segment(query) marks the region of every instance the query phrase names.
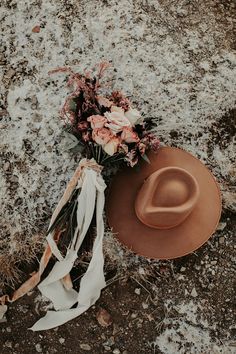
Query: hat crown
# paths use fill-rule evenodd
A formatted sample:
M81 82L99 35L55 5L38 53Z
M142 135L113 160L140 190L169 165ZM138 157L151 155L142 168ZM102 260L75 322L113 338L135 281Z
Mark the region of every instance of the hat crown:
M139 192L135 202L135 208L137 216L142 222L148 226L155 228L164 229L172 228L182 223L194 209L199 195L199 189L198 184L194 176L182 168L174 167L165 167L151 174L144 182Z

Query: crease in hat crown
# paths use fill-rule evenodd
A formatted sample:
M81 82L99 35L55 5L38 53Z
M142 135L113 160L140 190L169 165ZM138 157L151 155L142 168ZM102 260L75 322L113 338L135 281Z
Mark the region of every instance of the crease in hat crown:
M135 212L140 221L147 226L158 229L170 229L175 227L182 223L189 215L193 211L199 197L199 187L196 178L184 169L177 167L166 167L152 173L144 182L139 191L135 201Z

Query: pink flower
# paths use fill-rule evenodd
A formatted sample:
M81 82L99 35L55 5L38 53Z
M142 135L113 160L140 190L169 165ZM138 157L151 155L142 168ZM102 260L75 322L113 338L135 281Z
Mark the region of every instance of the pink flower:
M92 129L103 128L105 124L107 121L107 120L104 116L98 115L93 115L91 116L86 120L91 123L91 125Z
M111 112L107 112L104 114L108 121L109 122L105 124L105 126L112 130L113 133L115 134L123 130L124 127L131 127L131 124L127 118L125 117L123 109L119 107L112 106L111 108Z
M97 128L92 131L92 137L95 142L100 145L105 145L113 136L113 135L109 129L103 128Z
M135 133L131 127L124 127L121 134L121 139L127 143L134 143L139 142L139 138L136 132Z
M79 123L78 122L77 129L80 131L84 131L88 129L88 125L89 125L87 121L83 121Z
M112 139L110 140L106 143L107 144L103 146L104 151L109 155L111 156L115 154L118 150L118 148L120 144L120 140L119 138L114 136L114 137L110 138Z

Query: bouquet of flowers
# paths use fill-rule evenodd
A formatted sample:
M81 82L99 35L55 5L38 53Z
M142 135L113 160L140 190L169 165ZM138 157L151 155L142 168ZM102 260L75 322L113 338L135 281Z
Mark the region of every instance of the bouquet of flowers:
M70 75L68 82L68 86L74 87L74 91L68 96L61 111L61 115L69 131L77 138L83 154L89 159L94 158L98 164L103 166L116 163L120 161L124 161L132 167L136 164L141 157L147 159L145 152L150 149L156 151L159 146L159 140L151 133L147 129L147 124L138 110L133 108L129 99L123 95L120 91L113 91L110 95L103 96L98 93L101 88L100 82L105 70L110 65L101 62L97 76L91 77L90 72L83 75L74 72L70 69L64 68L53 71L69 71Z
M108 66L108 63L101 63L95 76L87 72L83 74L75 73L69 68L60 68L51 72L69 72L68 86L73 88L72 93L67 97L60 114L65 122L65 129L74 136L75 143L83 157L76 170L52 216L47 235L47 246L41 259L39 270L10 297L6 295L0 298L0 302L4 307L6 302L14 301L38 284L45 269L52 255L57 259L49 274L39 285L40 291L53 302L56 311L50 311L32 327L32 330L40 330L52 328L62 324L76 317L93 305L100 296L100 292L106 285L103 268L104 264L103 248L104 225L103 216L105 197L104 193L106 186L103 177L103 170L115 165L119 167L126 164L132 167L136 165L140 159L148 160L146 153L149 150L157 151L159 147L159 141L149 130L149 122L144 120L138 110L132 107L130 100L119 91L114 91L105 95L101 95L102 88L101 79ZM92 256L88 268L81 278L79 292L74 289L70 274L76 260L85 242L92 243ZM92 236L90 231L95 219L96 226L96 236Z

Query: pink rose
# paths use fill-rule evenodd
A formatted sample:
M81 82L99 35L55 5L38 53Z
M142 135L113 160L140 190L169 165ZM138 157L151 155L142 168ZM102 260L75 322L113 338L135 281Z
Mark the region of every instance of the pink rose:
M113 136L113 138L106 143L107 144L103 146L104 151L109 155L111 156L115 154L118 150L120 143L120 139L117 137Z
M92 131L92 137L95 142L100 145L105 145L113 136L113 135L109 129L105 128L97 128Z
M103 128L105 124L107 121L107 120L104 116L98 115L93 115L91 116L86 120L91 123L91 125L92 129Z
M112 106L111 108L112 112L107 112L104 114L108 121L109 122L105 124L105 126L112 130L113 133L115 134L123 130L124 127L131 127L131 124L124 114L124 111L119 107Z
M139 142L139 138L137 134L138 133L135 133L131 127L124 127L122 131L121 138L121 139L127 143L134 143Z

